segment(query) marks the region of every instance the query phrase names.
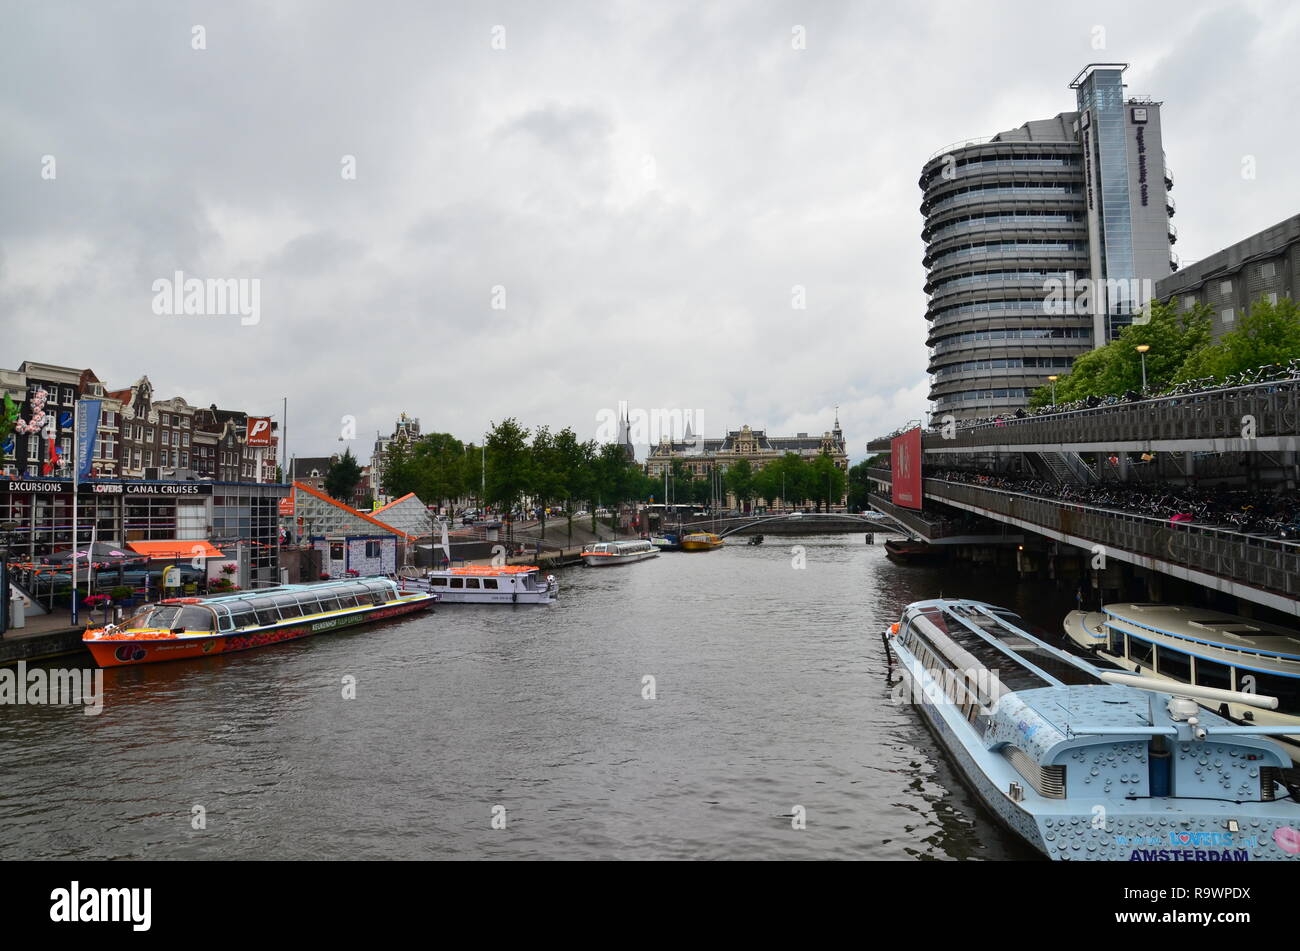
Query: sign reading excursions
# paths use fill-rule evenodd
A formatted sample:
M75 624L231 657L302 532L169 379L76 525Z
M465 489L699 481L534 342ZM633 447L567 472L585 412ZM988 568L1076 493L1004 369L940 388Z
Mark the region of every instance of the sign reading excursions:
M77 489L80 494L143 495L213 495L213 486L209 483L162 483L102 482L82 482ZM72 491L72 481L56 480L9 480L0 482L0 489L16 493L55 493Z
M891 442L892 494L892 502L896 505L921 511L923 504L921 474L921 427L917 427L893 438Z

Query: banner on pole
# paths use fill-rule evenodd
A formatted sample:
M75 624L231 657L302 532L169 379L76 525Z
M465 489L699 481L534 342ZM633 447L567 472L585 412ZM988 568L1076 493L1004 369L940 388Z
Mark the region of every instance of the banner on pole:
M79 478L88 478L93 465L94 450L101 413L102 400L84 398L77 401L75 408L77 414L76 425L77 435L74 465Z

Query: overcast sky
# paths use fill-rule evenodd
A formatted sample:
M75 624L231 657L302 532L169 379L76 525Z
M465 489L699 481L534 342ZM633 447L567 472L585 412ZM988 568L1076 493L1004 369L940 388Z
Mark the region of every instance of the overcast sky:
M342 417L355 416L361 460L402 410L469 441L506 416L595 436L602 409L691 409L711 436L746 423L779 434L830 429L836 404L853 459L865 456L865 441L923 413L927 388L919 175L922 162L943 146L1074 109L1069 80L1088 62L1129 62L1129 92L1163 100L1164 147L1176 176L1180 257L1190 262L1300 211L1297 51L1300 47L1300 3L897 3L473 3L396 2L75 4L3 0L0 43L0 367L27 359L93 369L115 389L148 374L158 395L276 415L287 396L290 453L309 456L337 451ZM182 270L186 277L258 279L261 317L155 315L153 283ZM1242 177L1243 156L1254 156L1255 178ZM796 285L805 289L806 309L791 307Z

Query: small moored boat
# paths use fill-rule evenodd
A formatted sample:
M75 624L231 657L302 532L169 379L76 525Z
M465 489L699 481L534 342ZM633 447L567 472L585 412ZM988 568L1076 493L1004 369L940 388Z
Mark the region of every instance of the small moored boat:
M653 536L648 540L661 551L677 551L681 549L679 537L674 533L665 533L661 535Z
M432 608L438 596L420 592L400 592L396 583L386 577L357 579L282 586L209 598L172 598L148 605L119 624L86 631L83 642L101 668L200 657L264 646Z
M581 557L588 566L605 566L632 563L655 557L659 554L659 547L647 540L594 543L583 548Z
M553 603L558 597L559 584L553 575L542 576L536 566L514 565L510 566L467 566L416 573L403 569L399 574L399 584L403 589L430 592L437 595L441 603L472 603L527 604Z

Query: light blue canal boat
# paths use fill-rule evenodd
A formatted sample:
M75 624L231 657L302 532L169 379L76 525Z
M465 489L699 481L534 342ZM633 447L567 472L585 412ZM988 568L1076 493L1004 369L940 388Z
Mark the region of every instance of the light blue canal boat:
M1197 705L1207 699L1272 709L1275 698L1170 682L1105 670L1053 647L1010 610L975 601L942 599L911 603L886 635L887 648L909 694L973 791L1004 825L1044 855L1057 860L1213 861L1300 860L1300 808L1287 781L1291 758L1269 737L1288 728L1275 725L1237 725Z

